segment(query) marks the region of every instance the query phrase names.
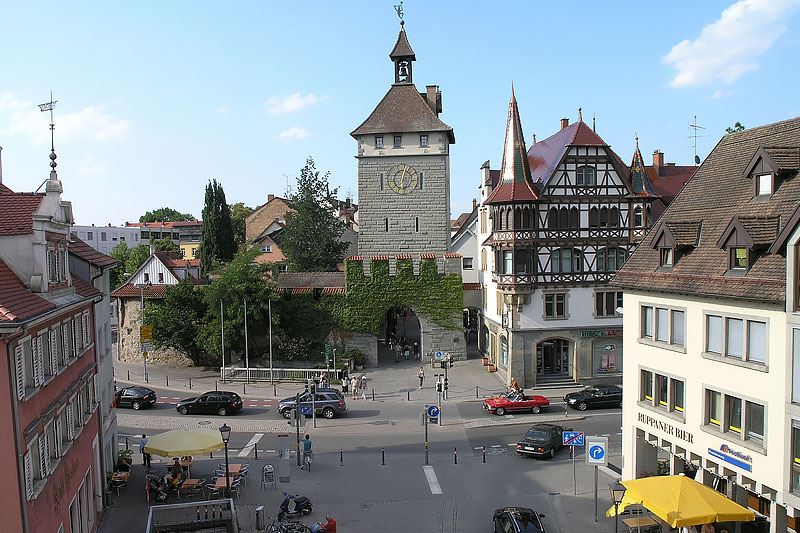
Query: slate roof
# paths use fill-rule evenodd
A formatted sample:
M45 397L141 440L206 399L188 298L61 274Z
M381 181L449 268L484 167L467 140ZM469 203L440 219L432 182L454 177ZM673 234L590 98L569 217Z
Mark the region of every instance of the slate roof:
M779 170L797 170L800 166L800 149L796 148L797 147L791 148L765 147L765 150L776 164L778 165Z
M702 226L702 221L674 221L665 223L674 239L677 246L697 246Z
M412 60L416 60L414 52L409 43L404 27L401 27L397 40L389 56L393 60L396 58L409 58Z
M75 233L70 233L69 252L77 256L91 264L103 268L114 266L120 262L116 259L96 250L77 237Z
M294 273L283 273L279 274L276 285L280 289L309 288L330 288L345 287L345 272L296 272Z
M452 128L441 121L418 91L413 84L397 84L392 86L381 101L366 120L350 134L355 138L360 135L382 133L395 133L441 131L447 132L450 143L455 143L454 133Z
M657 196L650 183L646 165L645 165L639 148L638 137L636 139L636 147L633 156L632 162L630 166L630 179L633 192L638 196Z
M0 260L0 322L7 322L22 321L36 316L56 308L56 305L27 289L23 283L1 258Z
M33 233L33 215L38 209L42 200L46 196L42 193L16 193L4 185L0 190L0 235L25 235Z
M800 200L800 179L795 171L780 181L773 195L766 199L753 200L753 182L742 173L760 146L800 147L800 117L789 120L725 135L687 183L613 280L612 284L622 288L700 296L729 297L783 305L785 301L786 258L778 253L758 252L749 270L742 276L726 276L728 263L727 252L716 244L735 216L747 221L757 238L767 240L776 217L787 222L795 211ZM659 271L659 251L652 248L652 241L661 225L703 219L698 246L678 256L674 266L670 271Z

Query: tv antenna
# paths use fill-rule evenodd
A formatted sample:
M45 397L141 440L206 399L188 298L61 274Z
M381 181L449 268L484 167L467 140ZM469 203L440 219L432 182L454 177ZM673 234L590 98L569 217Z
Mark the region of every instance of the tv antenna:
M698 138L697 131L699 129L705 129L705 127L699 126L697 123L697 117L698 116L694 115L693 122L688 126L693 129L693 135L690 136L690 138L693 138L694 160L695 166L700 165L700 159L697 155L697 136Z
M284 179L285 177L286 183L286 197L288 198L290 197L292 193L292 189L290 183L290 178L292 178L292 176L285 174L283 174Z

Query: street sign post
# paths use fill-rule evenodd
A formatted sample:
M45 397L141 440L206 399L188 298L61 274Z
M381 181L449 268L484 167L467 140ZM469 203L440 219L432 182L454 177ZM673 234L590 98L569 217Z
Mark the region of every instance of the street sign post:
M140 350L143 356L144 374L145 382L148 382L147 377L147 358L149 352L153 351L152 325L144 325L140 327ZM142 301L142 310L144 309Z
M427 413L431 423L438 423L438 419L441 412L439 407L435 405L432 405L428 407Z
M586 452L585 454L586 464L594 465L595 483L594 491L595 495L595 522L598 522L598 465L607 466L608 462L608 437L594 436L586 436Z
M575 431L565 431L562 433L563 445L569 445L571 448L571 453L573 461L573 482L575 495L577 495L576 466L575 465L575 446L584 446L585 442L585 435L583 432Z

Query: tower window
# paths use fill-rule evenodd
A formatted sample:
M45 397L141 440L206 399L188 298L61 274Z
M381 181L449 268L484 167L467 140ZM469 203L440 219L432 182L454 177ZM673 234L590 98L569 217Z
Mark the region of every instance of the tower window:
M415 217L415 231L418 232L419 232L419 217Z
M375 141L375 148L381 149L384 148L384 143L383 136L376 136Z
M385 218L384 219L385 232L387 232L388 234L389 228L389 222L388 218L389 217Z
M426 134L422 135L420 135L420 146L423 147L428 147L429 145L428 139L428 135Z
M423 188L423 181L424 173L420 172L418 175L419 179L418 180L418 185L420 190L424 189Z
M401 148L402 146L402 136L400 135L397 135L393 136L393 144L394 148Z
M383 191L384 189L384 175L382 172L380 175L380 190Z

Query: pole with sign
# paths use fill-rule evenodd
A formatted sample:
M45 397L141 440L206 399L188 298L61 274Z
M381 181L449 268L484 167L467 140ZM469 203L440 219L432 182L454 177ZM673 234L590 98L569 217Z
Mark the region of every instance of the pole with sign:
M140 326L140 346L143 357L144 375L145 382L147 382L147 362L148 352L153 350L152 325L147 325L145 326Z
M586 436L586 464L594 466L595 482L595 522L599 521L598 520L598 465L607 466L608 462L608 437L592 436Z
M571 451L573 462L573 476L574 492L577 496L576 468L575 463L575 446L584 446L585 442L585 436L583 432L573 431L564 431L562 435L563 439L563 445L568 445L571 447Z

